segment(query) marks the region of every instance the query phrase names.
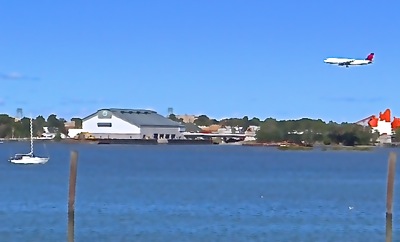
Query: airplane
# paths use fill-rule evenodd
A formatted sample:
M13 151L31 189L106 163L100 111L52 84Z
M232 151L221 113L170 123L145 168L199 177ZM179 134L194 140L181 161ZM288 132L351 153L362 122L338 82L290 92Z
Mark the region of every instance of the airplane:
M372 64L374 56L374 53L370 53L365 59L359 59L341 58L328 58L323 61L326 63L331 64L335 64L339 66L346 66L348 69L349 65L365 65Z

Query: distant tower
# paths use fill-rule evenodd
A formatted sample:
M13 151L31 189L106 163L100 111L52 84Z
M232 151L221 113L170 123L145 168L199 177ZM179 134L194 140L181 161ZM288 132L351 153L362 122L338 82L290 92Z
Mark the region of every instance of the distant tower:
M22 108L17 108L16 113L16 115L15 120L18 121L22 119L23 117L23 112Z
M173 115L173 109L174 108L170 107L168 109L168 118L172 113Z

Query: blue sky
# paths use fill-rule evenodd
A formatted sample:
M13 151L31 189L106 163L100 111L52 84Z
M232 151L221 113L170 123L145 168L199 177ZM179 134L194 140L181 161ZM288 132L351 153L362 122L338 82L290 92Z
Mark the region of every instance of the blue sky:
M0 79L1 83L0 100L0 112L15 116L17 108L23 108L25 115L47 115L54 113L63 118L84 117L101 108L151 108L166 116L168 107L173 107L175 114L205 114L214 118L253 116L263 119L270 117L279 119L320 118L326 121L353 122L372 114L378 114L388 108L392 109L392 114L400 116L400 80L400 27L400 2L394 0L383 3L369 0L361 1L294 1L243 1L227 0L211 1L163 0L133 1L129 0L101 1L28 1L18 0L10 1L0 0ZM375 53L374 65L348 68L343 68L323 63L325 57L355 57L364 58L371 52Z

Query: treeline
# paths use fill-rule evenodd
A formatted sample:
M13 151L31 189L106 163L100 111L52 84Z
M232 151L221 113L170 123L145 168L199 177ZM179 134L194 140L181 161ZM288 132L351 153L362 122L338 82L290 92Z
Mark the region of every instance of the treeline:
M229 126L236 126L241 127L245 130L250 126L260 126L262 122L259 118L254 117L250 120L247 115L242 118L231 118L218 120L214 119L210 119L207 115L201 115L197 117L197 119L193 122L198 126L209 126L215 124ZM172 120L180 122L184 122L183 121L182 119L178 119L174 114L172 114L168 117Z
M313 144L317 142L327 144L360 145L365 145L373 143L378 137L378 133L372 133L371 128L355 124L349 123L324 122L320 119L313 119L305 118L297 120L277 120L272 118L268 118L264 120L254 117L250 120L246 115L242 118L230 118L218 120L209 118L205 115L200 115L195 121L196 126L209 126L215 124L236 127L234 126L242 127L243 132L250 126L259 126L260 128L256 133L256 138L258 142L279 142L286 141L296 143L304 143ZM25 138L30 136L30 123L29 118L24 117L20 121L5 114L0 114L0 138ZM35 136L41 136L44 132L43 127L47 127L53 132L67 135L66 120L62 118L57 118L56 114L51 114L46 119L40 115L33 119L33 132ZM73 118L69 121L74 121L75 125L70 128L82 128L82 119L78 118ZM394 134L394 141L400 142L400 130ZM173 114L168 117L175 121L182 122L182 120L177 118Z
M30 118L25 117L17 121L14 117L11 117L6 114L0 114L0 138L26 138L30 136ZM58 134L63 134L67 135L67 130L65 124L67 121L62 118L57 118L56 114L51 114L46 119L40 115L33 119L32 118L33 134L35 136L41 136L44 132L43 127L47 127L51 130ZM70 120L75 122L75 126L72 128L81 128L82 124L82 120L79 118L73 118Z
M300 143L313 144L317 142L327 145L334 144L342 144L347 146L362 145L368 145L374 143L379 136L378 133L373 133L371 128L351 123L340 123L330 122L326 123L319 119L315 120L305 118L297 120L280 121L270 118L263 121L256 135L257 140L261 142L275 142L286 141L296 143Z
M378 133L372 132L371 128L351 123L347 123L325 122L320 119L313 119L305 118L297 120L277 120L272 118L268 118L262 121L257 118L250 119L246 116L241 119L239 118L234 118L218 120L209 118L205 115L201 115L195 120L195 124L199 126L201 125L208 126L214 124L232 126L238 126L243 127L245 131L251 124L260 127L256 134L256 138L258 142L279 142L286 141L296 143L309 144L322 143L327 145L332 144L342 144L347 146L360 145L367 145L375 142L379 136ZM400 132L396 132L395 141L400 141ZM170 118L176 121L182 121L171 115Z

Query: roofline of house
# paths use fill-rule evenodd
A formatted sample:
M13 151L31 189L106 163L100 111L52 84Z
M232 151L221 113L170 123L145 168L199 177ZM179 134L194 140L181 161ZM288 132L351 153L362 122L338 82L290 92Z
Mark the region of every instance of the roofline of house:
M95 112L89 115L82 119L82 121L85 121L95 116L99 111L103 111L106 110L112 112L112 113L118 111L123 111L130 112L128 111L135 112L147 112L155 114L159 114L157 112L153 110L141 109L127 109L109 108L101 108L103 109L99 109ZM178 122L171 120L172 121L177 123L176 125L170 124L172 125L139 125L129 122L122 118L117 115L113 114L118 118L123 120L138 127L178 127L180 128L185 127L184 125Z

